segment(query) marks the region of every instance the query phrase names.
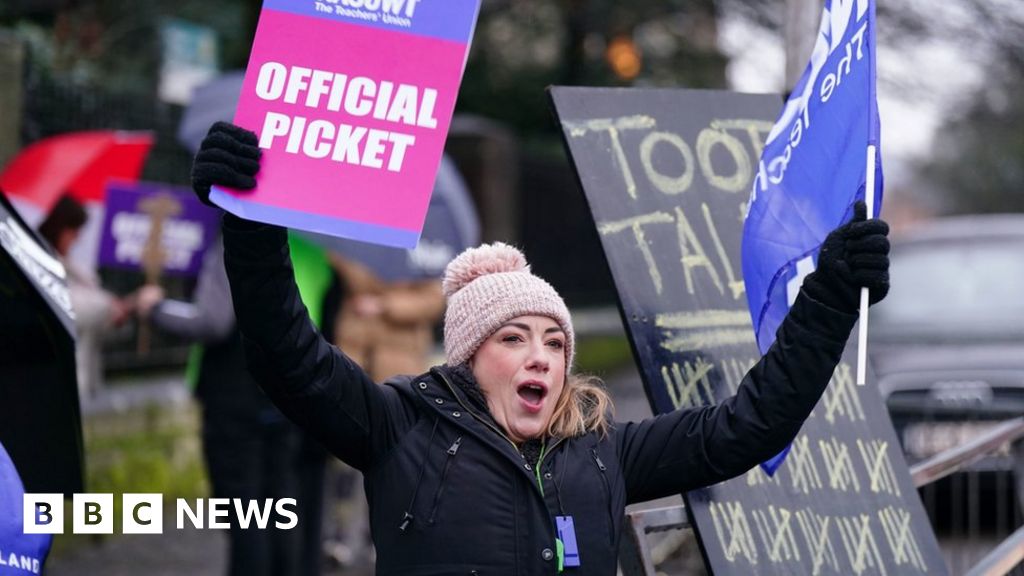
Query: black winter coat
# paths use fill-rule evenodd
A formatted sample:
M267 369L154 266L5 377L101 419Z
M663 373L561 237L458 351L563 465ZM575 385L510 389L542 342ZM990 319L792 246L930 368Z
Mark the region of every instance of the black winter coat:
M568 575L615 575L625 505L670 495L733 478L779 452L797 433L826 387L856 319L800 295L778 333L777 342L746 376L736 395L714 406L673 412L634 423L616 423L609 434L550 440L537 466L533 468L488 416L474 409L444 366L416 378L399 378L379 386L341 352L326 342L312 325L295 286L284 229L225 218L226 266L251 372L281 410L315 436L335 455L364 473L379 575L553 575L557 572L555 516L573 516L581 566L565 570Z

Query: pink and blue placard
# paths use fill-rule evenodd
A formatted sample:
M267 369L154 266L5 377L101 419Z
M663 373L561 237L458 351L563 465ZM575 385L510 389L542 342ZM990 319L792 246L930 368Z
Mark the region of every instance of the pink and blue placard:
M189 188L147 182L127 183L116 182L107 185L103 225L100 242L98 262L100 266L116 268L141 269L155 215L162 220L160 244L163 272L171 275L186 276L198 276L204 253L218 232L220 217L219 211L201 204Z
M453 110L481 0L265 0L234 122L257 133L263 154L255 191L241 192L215 187L210 199L240 217L319 233L403 248L414 248L420 236Z

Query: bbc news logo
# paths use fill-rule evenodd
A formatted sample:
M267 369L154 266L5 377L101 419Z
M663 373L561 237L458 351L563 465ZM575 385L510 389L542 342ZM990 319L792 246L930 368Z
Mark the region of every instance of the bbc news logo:
M175 528L180 531L188 526L198 529L230 529L232 520L242 529L265 529L272 528L290 530L297 526L296 500L292 498L253 500L219 498L195 499L193 503L181 497L174 502ZM123 534L162 534L164 530L164 499L162 494L126 494L121 495L121 528ZM72 532L76 534L112 534L114 530L114 494L74 494L71 503ZM23 533L28 534L60 534L64 533L65 503L63 494L46 494L35 493L23 495Z

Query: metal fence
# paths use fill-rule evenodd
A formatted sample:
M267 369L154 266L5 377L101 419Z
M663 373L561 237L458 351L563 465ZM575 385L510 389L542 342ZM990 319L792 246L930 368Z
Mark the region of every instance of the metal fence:
M995 425L973 439L913 466L911 472L914 481L921 491L922 498L953 574L969 574L973 576L1004 574L1024 574L1024 509L1020 458L1024 455L1024 416Z
M1005 451L1024 458L1024 417L1019 417L999 424L972 439L912 467L911 476L921 493L951 574L971 576L1024 576L1024 525L1022 507L1016 500L1024 496L1017 488L1024 483L1024 478L1014 478L1012 473L1004 474L991 488L994 492L991 502L987 502L982 476L986 471L975 466ZM620 566L624 576L655 576L657 559L663 558L665 553L656 553L649 540L650 535L690 528L683 506L641 510L626 515L627 533L623 538L620 554Z

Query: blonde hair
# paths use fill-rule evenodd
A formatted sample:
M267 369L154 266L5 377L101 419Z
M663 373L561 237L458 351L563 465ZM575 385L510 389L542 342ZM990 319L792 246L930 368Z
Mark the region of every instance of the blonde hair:
M594 376L572 374L567 377L566 383L556 405L546 432L549 436L566 438L580 436L593 432L599 433L602 437L607 435L610 424L610 417L614 412L614 405L602 381Z

